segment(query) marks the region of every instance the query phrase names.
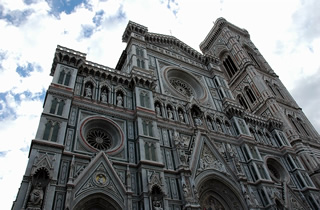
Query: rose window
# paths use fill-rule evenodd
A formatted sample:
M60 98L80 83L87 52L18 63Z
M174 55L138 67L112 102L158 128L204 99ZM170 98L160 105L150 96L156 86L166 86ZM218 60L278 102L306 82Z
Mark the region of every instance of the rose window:
M80 130L81 144L89 151L95 152L100 151L106 151L109 155L113 155L117 154L123 150L124 144L124 136L121 127L114 121L110 119L100 116L92 116L85 119L81 122Z
M181 94L185 96L186 96L190 97L194 95L192 88L184 82L178 79L174 78L175 79L170 79L170 84Z
M92 129L88 131L87 138L86 138L88 143L95 148L101 150L108 150L111 146L112 140L110 135L105 131L101 129Z
M206 92L204 87L201 83L201 76L197 77L194 75L181 69L179 69L168 67L163 72L163 76L166 82L167 87L166 89L173 95L179 97L183 96L182 97L187 99L194 98L201 101L202 103L207 97L207 92Z

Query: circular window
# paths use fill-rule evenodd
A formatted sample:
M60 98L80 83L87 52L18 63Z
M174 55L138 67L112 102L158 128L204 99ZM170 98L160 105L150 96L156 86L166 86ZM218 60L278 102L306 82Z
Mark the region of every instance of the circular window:
M170 84L181 94L188 97L194 96L194 93L191 87L186 83L182 81L177 78L171 78L170 80Z
M193 98L198 99L202 100L205 99L207 95L205 89L195 76L183 70L179 69L172 68L168 68L164 70L164 77L168 85L169 90L174 94L178 96L182 96L188 98L195 97Z
M271 178L276 181L278 182L287 181L289 180L289 175L287 171L284 168L281 163L276 160L272 158L268 158L267 163L267 167L270 173Z
M95 116L97 117L91 117L87 118L81 123L80 130L80 134L82 141L86 147L94 151L101 151L99 150L105 151L110 154L113 153L118 153L123 148L124 136L120 128L116 123L111 120L107 118L101 117Z
M101 129L97 129L96 128L89 130L87 136L86 140L87 140L90 145L100 150L108 150L112 145L112 139L110 135L105 131Z

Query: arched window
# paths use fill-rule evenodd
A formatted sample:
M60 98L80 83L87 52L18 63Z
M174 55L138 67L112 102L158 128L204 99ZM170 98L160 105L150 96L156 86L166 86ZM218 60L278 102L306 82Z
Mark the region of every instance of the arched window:
M51 132L52 122L50 121L48 121L45 126L45 128L43 138L45 140L49 140L50 132Z
M244 98L240 95L238 96L238 100L241 106L242 106L246 109L248 109L248 106Z
M297 120L300 126L303 130L305 133L305 134L309 136L309 133L304 125L303 121L301 119L297 118Z
M146 142L144 146L145 146L145 158L148 160L150 160L150 146L148 142Z
M228 74L231 79L233 76L238 70L236 66L230 56L228 55L226 59L223 61L223 65L225 69L226 69Z
M284 99L284 97L280 89L277 85L274 85L275 88L277 92L281 97L282 98Z
M269 88L272 92L275 97L277 95L275 91L274 90L274 89L268 80L267 82L266 80L266 83Z
M301 133L300 129L299 129L297 124L296 123L294 118L290 115L289 114L289 118L292 124L298 132L299 133Z
M55 122L54 124L52 121L48 121L45 126L44 134L43 135L43 139L46 140L52 141L56 142L57 140L59 130L60 126L59 123Z
M61 100L59 103L58 112L57 110L57 115L62 115L64 106L65 104L64 100Z
M255 169L254 165L250 165L250 168L251 174L254 180L255 181L259 179L259 177Z
M156 157L156 148L154 144L155 143L149 142L145 142L144 148L145 150L145 159L150 160L156 161L157 160Z
M136 55L140 57L144 57L144 53L143 49L139 48L140 47L136 47Z
M52 141L56 142L57 140L59 128L59 124L57 123L56 122L52 129L52 133L51 140Z
M64 85L68 86L70 81L71 75L71 74L69 71L66 75L65 82L64 80Z
M59 84L63 84L64 76L65 76L65 72L63 69L60 73L58 80L58 81Z
M57 98L54 98L52 101L50 111L51 114L55 114L56 110L56 109L58 102Z
M149 121L143 120L142 123L143 130L143 134L147 136L153 136L153 126L151 121Z
M51 115L52 114L62 115L64 106L65 104L64 100L59 100L56 98L55 97L52 101L50 111ZM58 105L58 110L57 108Z
M256 100L256 98L253 93L251 89L247 87L246 87L245 91L251 103L254 103Z
M147 91L142 91L144 90L140 91L140 104L143 108L144 107L150 108L150 100L149 95Z
M62 70L59 75L58 82L58 84L62 84L66 86L68 86L70 82L71 76L71 72L69 71L68 70L66 74L65 70Z

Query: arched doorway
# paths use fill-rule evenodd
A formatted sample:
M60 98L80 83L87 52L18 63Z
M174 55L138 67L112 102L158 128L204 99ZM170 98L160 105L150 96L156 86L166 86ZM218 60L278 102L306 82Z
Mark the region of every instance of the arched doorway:
M101 193L97 194L94 194L84 198L72 209L76 210L121 210L121 208L113 199L108 196Z
M244 209L243 204L235 192L235 190L227 184L222 182L222 181L212 178L211 178L204 181L200 184L199 191L199 201L201 208L201 210L231 210L236 209L240 210Z

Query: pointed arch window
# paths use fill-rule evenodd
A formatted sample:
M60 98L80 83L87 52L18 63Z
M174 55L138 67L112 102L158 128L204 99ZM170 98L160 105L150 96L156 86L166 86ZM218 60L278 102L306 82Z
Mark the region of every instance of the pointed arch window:
M228 55L226 59L223 61L223 65L225 69L226 69L228 74L230 78L232 78L234 74L238 71L238 69L233 61L229 55Z
M304 124L301 119L297 118L297 120L300 126L306 135L309 136L309 133L304 125Z
M64 83L65 86L68 86L70 82L71 74L69 71L66 75L66 77Z
M55 114L56 110L56 109L58 102L57 98L54 98L52 101L50 111L51 114Z
M299 129L297 124L296 123L294 118L290 115L289 114L289 118L292 124L298 132L299 133L301 133L300 129Z
M143 131L143 135L149 136L153 136L153 126L151 121L147 121L143 120L142 123Z
M68 69L66 74L65 70L62 70L59 75L58 82L58 84L63 84L61 85L69 86L70 81L71 77L71 73Z
M156 157L156 148L154 144L155 143L149 142L145 142L144 148L145 150L145 156L146 160L151 160L155 161L157 160Z
M238 100L241 106L242 106L246 109L248 109L248 106L245 100L242 96L243 95L239 95L238 98Z
M51 103L51 107L49 112L52 114L56 114L61 116L63 112L63 109L65 104L64 100L59 100L56 98L54 98Z
M272 92L275 97L277 95L275 91L274 90L274 89L268 80L267 82L266 80L266 83L269 88Z
M63 84L64 76L65 76L65 72L63 69L60 73L58 81L59 84Z
M281 97L281 98L285 99L283 94L282 93L280 89L277 85L274 85L275 88L277 92Z
M251 103L254 103L256 101L256 97L255 96L250 88L246 87L245 91L247 96L248 96L249 99Z
M56 142L58 137L58 134L60 126L58 122L56 122L48 121L45 126L44 134L43 135L43 139L46 140L52 141Z
M149 95L147 91L142 91L144 90L140 91L140 105L143 107L150 108L150 99Z

